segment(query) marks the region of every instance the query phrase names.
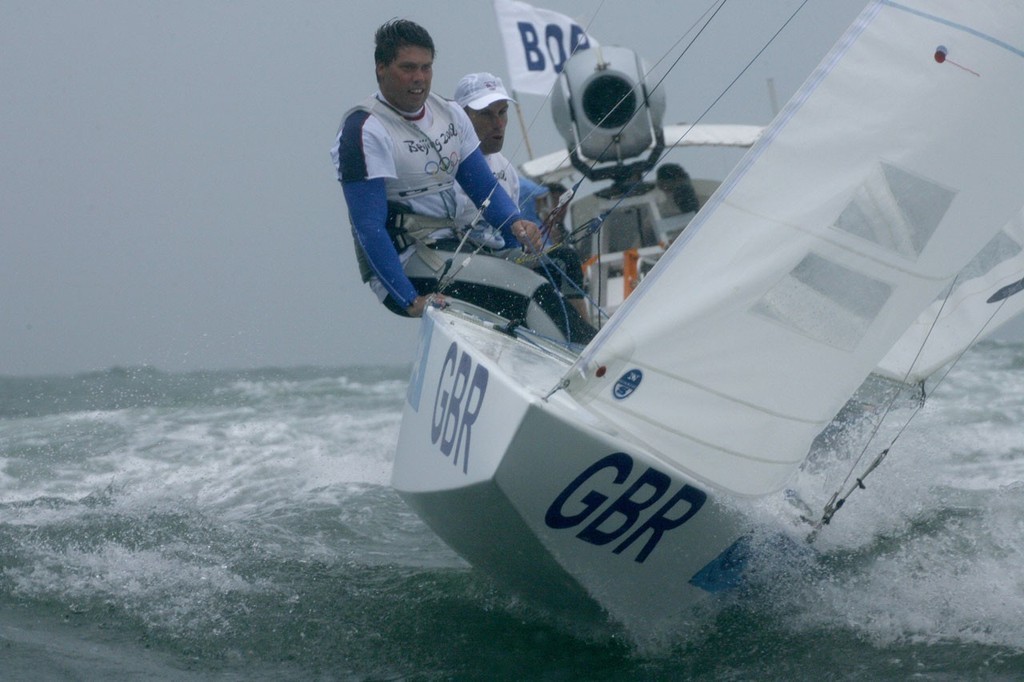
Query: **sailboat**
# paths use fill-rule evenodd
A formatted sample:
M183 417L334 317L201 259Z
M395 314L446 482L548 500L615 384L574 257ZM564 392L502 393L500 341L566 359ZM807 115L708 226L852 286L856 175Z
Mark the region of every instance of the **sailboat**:
M867 378L882 371L907 381L922 341L918 326L970 326L950 311L975 308L995 295L1016 304L1014 287L1022 275L1011 242L1021 245L1019 184L1024 168L1017 118L1024 89L1024 7L1001 1L877 0L870 3L792 98L585 348L569 348L528 331L454 307L425 314L404 410L392 480L400 496L462 557L512 591L574 618L608 618L633 631L672 631L740 582L759 501L780 494L808 456L811 446ZM1005 246L979 276L957 277L992 244ZM943 349L929 363L949 356Z

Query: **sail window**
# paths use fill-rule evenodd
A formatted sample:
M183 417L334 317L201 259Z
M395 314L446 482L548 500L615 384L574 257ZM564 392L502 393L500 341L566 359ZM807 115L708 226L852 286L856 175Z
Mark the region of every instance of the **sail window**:
M754 312L786 326L800 334L839 349L848 350L855 348L874 319L882 309L891 294L891 287L885 283L840 265L811 252L789 274L767 292L753 307Z
M1003 263L1017 257L1022 252L1022 247L1015 237L1011 235L1008 228L1004 228L993 237L986 245L958 274L955 280L941 290L935 300L941 302L947 298L965 283L977 278L983 277ZM1015 231L1019 233L1019 228Z
M931 181L887 163L882 163L856 192L852 200L836 221L835 227L897 253L911 260L916 260L931 238L951 204L955 193Z
M1002 263L1017 256L1022 250L1021 245L1010 236L1004 228L997 234L961 272L958 277L958 281L967 281L987 273Z

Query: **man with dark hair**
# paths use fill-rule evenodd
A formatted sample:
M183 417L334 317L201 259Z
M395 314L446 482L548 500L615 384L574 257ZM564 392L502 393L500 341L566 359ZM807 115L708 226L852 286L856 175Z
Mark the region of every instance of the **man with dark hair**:
M397 59L399 48L405 46L414 46L421 47L429 51L432 59L435 55L435 50L432 38L425 29L412 21L396 19L385 23L379 27L375 34L375 47L374 56L375 64L390 64Z
M445 297L434 292L451 267L430 248L438 239L451 235L455 224L456 201L454 188L456 181L483 211L489 223L498 226L506 241L519 243L529 252L538 252L543 244L537 225L522 218L517 207L495 180L479 147L479 140L463 108L430 92L435 51L429 32L411 21L398 19L385 23L375 32L375 70L379 90L345 115L331 153L347 204L362 276L386 306L396 314L420 317L428 304L444 305ZM479 286L458 287L458 282L445 291L454 297L484 305L487 298ZM411 279L405 271L416 258L419 276Z

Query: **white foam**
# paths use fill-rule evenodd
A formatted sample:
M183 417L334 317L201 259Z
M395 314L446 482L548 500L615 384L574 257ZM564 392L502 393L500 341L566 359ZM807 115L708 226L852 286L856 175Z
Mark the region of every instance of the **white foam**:
M848 473L853 473L844 492L880 450L891 445L889 455L865 480L866 490L855 490L814 542L822 560L816 570L800 565L772 587L773 607L789 626L801 631L825 628L853 629L877 643L958 641L1024 650L1024 518L1024 441L1019 425L1024 418L1024 381L999 374L982 379L970 364L956 368L919 413L900 409L883 437L869 448L858 466L853 466L860 447L834 454L832 463L824 456L794 481L794 489L818 513ZM784 506L780 495L773 503L777 511ZM1002 378L1011 390L994 384ZM890 440L906 426L894 443Z

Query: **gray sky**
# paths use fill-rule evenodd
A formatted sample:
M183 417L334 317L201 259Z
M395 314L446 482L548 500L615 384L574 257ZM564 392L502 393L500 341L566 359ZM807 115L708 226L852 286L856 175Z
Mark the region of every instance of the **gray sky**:
M48 374L142 365L168 370L409 362L418 323L390 315L358 279L342 194L330 165L329 150L342 112L374 90L372 34L379 24L398 15L413 19L431 31L437 47L433 90L447 96L465 71L489 70L506 77L504 54L489 0L425 0L419 3L355 0L280 2L209 0L4 0L0 5L0 112L2 244L0 262L0 374ZM800 0L732 0L706 37L667 75L668 123L694 120L793 11ZM705 121L765 124L770 117L769 80L782 103L791 95L865 3L861 0L813 0ZM551 0L532 4L575 17L603 44L633 47L650 63L680 52L672 46L712 0ZM543 97L519 97L535 155L562 148ZM511 121L505 150L517 163L527 159L517 120ZM721 177L728 164L709 160L703 174Z

